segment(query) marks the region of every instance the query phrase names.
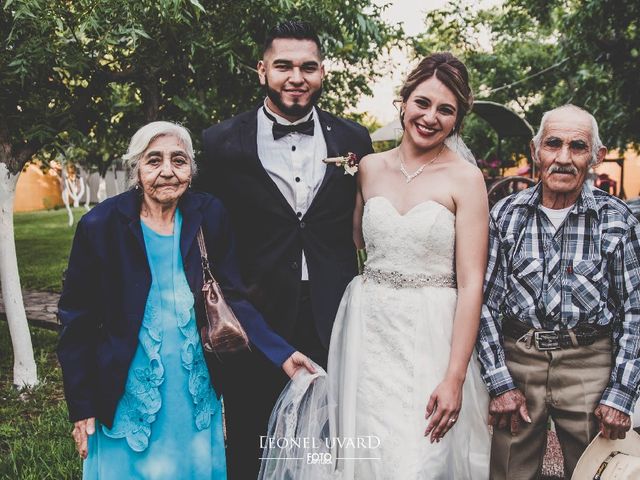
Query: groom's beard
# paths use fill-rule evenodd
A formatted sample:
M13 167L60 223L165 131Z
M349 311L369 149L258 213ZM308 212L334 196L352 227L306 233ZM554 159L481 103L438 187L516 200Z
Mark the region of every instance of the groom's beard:
M321 96L322 92L322 87L312 94L310 100L307 104L303 105L295 103L291 106L285 105L281 98L281 94L270 87L267 79L265 79L265 87L267 96L275 106L276 105L281 112L288 116L296 118L301 118L310 112Z

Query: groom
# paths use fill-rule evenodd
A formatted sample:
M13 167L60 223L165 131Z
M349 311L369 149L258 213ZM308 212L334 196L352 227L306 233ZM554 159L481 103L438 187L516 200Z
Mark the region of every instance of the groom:
M236 235L240 267L252 301L273 329L299 350L326 368L329 341L336 311L347 284L357 273L355 248L352 238L352 219L356 190L356 181L339 166L323 163L322 159L355 153L358 158L372 152L371 140L365 128L353 122L333 116L315 106L321 95L324 73L321 46L317 35L306 22L289 21L275 27L267 37L262 57L257 66L260 84L265 88L266 98L260 106L211 127L203 132L204 158L197 188L219 196L229 211ZM266 434L269 415L287 379L283 372L275 368L255 349L226 365L228 382L224 392L227 428L229 478L246 480L257 476L260 453L260 436Z

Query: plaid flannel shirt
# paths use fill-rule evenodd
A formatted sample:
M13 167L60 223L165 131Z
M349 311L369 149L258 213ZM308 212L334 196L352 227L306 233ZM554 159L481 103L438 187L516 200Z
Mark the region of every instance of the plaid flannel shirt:
M540 208L541 184L501 200L492 210L490 217L490 250L484 288L484 298L477 346L484 380L492 396L497 396L516 387L505 363L501 323L504 317L515 318L536 329L553 330L572 328L581 323L612 325L615 358L608 386L603 393L600 402L629 414L634 407L640 382L640 240L640 225L626 205L615 197L585 185L578 200L556 232Z

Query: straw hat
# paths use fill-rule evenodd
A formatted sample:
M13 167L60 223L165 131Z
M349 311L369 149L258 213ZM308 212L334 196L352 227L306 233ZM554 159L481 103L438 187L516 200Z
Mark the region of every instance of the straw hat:
M623 440L609 440L602 437L600 432L585 450L579 460L572 476L572 480L591 480L595 478L603 480L623 480L640 479L640 435L633 430L629 430Z

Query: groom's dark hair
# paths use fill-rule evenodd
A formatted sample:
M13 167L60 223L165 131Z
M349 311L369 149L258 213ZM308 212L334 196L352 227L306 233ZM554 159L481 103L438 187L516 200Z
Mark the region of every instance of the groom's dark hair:
M271 29L266 37L263 50L263 54L269 50L274 40L279 38L288 39L309 40L314 42L317 46L320 57L323 57L322 47L318 36L311 24L307 22L291 20L279 24Z

